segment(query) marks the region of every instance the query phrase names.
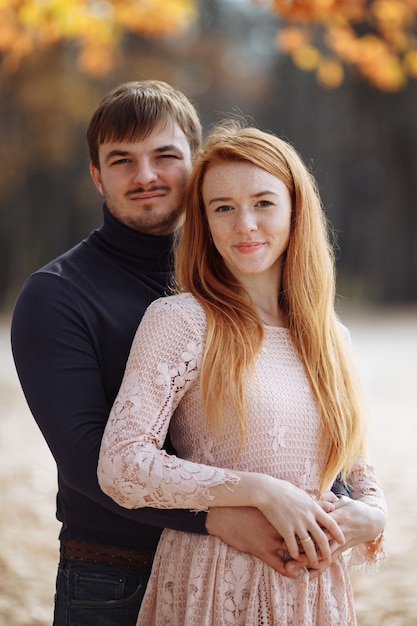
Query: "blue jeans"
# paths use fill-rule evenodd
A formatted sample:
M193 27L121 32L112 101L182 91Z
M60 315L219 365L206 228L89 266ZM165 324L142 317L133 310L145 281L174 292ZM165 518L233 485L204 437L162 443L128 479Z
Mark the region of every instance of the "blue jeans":
M104 565L89 563L61 558L58 569L56 584L55 605L53 626L135 626L137 617L149 577L140 572Z

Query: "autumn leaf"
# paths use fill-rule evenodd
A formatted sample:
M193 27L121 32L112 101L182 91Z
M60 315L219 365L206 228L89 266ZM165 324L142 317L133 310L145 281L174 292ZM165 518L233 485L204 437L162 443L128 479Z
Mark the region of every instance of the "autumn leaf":
M277 34L276 42L279 48L283 51L287 53L291 53L297 49L300 48L308 43L309 38L308 34L305 29L297 27L285 27L280 30Z
M403 88L409 78L417 78L416 62L417 40L417 0L251 0L257 4L263 4L279 16L279 27L275 38L277 47L291 58L296 67L304 71L316 71L318 83L329 88L336 88L342 82L348 68L379 89L396 90ZM79 52L78 65L82 71L97 76L103 76L113 68L122 55L121 41L125 32L155 38L178 36L197 18L197 9L194 0L0 0L0 52L3 70L10 72L15 71L24 58L35 50L48 48L61 41L73 43Z
M315 70L319 84L327 88L336 88L343 82L345 71L344 66L352 68L369 83L384 91L398 91L406 85L408 78L416 78L417 24L417 0L273 0L271 9L281 16L280 30L277 35L276 42L281 51L290 55L293 62L299 69L308 71Z
M319 63L320 59L320 53L318 49L311 45L304 45L297 49L292 53L292 58L295 65L301 69L307 71L316 69Z
M404 59L404 66L407 73L414 78L417 78L417 50L410 50L405 54Z
M11 71L17 68L21 60L36 48L40 49L48 47L59 41L74 41L79 47L79 64L82 70L95 75L103 75L113 67L118 47L124 32L129 32L154 37L161 37L181 33L192 21L197 13L192 0L171 0L167 3L163 0L42 0L0 0L0 52L3 57L3 69Z
M316 74L318 82L320 85L327 89L334 89L338 87L343 83L344 77L344 70L342 64L339 60L332 58L321 58L317 68Z

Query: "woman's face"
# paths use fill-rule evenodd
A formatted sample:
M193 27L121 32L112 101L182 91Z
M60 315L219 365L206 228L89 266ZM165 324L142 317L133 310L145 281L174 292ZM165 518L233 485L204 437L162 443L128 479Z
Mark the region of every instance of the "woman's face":
M283 256L287 249L289 241L292 209L290 195L286 186L281 180L255 165L246 162L224 161L211 167L206 173L203 181L202 192L206 214L214 245L232 274L244 283L246 277L252 275L269 277L278 284L280 280Z

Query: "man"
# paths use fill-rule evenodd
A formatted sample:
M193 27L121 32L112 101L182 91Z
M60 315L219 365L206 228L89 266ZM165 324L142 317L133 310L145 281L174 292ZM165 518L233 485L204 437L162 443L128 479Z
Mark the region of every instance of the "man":
M54 456L58 470L57 516L62 523L60 535L61 556L58 569L54 619L54 626L134 626L150 570L153 554L162 528L169 527L185 531L216 534L235 547L255 554L283 573L297 576L297 572L286 571L277 551L281 546L280 538L256 509L216 509L207 514L146 509L129 510L119 507L99 489L96 474L98 455L105 424L121 382L131 342L142 315L151 301L167 293L172 270L172 238L181 216L181 198L194 155L201 142L201 126L195 109L184 95L161 81L125 83L107 94L93 115L87 131L93 181L104 199L103 224L83 241L32 275L25 284L17 300L12 320L12 346L18 374L29 406Z

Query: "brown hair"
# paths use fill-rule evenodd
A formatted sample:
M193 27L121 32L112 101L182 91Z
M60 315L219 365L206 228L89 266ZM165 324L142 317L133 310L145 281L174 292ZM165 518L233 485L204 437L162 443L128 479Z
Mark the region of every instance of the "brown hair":
M291 235L283 266L282 289L279 296L281 308L286 316L290 333L311 384L321 417L321 444L327 452L326 463L322 473L321 488L326 488L340 470L345 478L364 449L365 434L360 389L341 327L334 310L335 288L334 259L326 221L315 181L296 151L290 144L275 136L231 121L215 128L209 135L194 167L186 189L185 200L186 217L177 248L176 265L176 280L180 289L191 292L204 307L207 319L206 341L201 376L203 399L209 421L215 430L221 422L222 406L228 393L241 424L242 439L245 434L245 404L244 375L252 368L264 338L263 324L240 283L228 270L212 244L202 196L202 187L205 174L212 165L231 160L251 163L282 180L289 190L292 202Z
M120 141L133 141L145 138L157 127L163 127L170 121L176 122L187 137L192 155L201 147L202 131L197 111L188 98L181 92L162 81L149 80L145 81L127 82L117 87L105 95L92 117L88 126L86 134L89 147L91 163L99 170L99 147L103 142Z

